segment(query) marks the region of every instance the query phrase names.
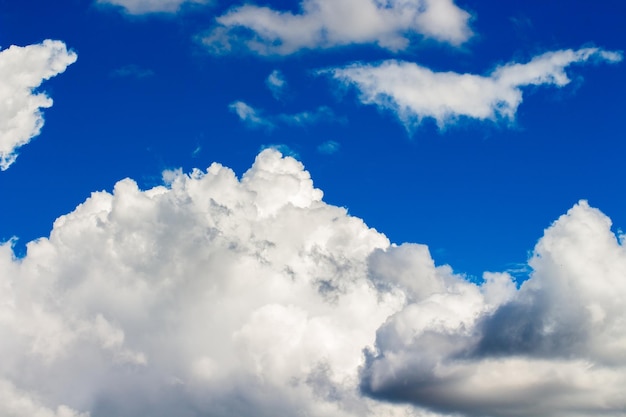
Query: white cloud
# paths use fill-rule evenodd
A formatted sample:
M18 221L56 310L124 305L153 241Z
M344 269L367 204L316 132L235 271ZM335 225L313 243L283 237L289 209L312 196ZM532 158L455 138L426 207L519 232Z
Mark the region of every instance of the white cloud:
M324 122L343 121L336 117L330 108L322 106L313 111L305 111L297 113L287 114L283 113L265 116L262 111L256 109L242 101L235 101L228 106L249 128L258 128L273 129L279 125L298 126L304 126Z
M357 371L362 362L362 348L373 344L376 328L401 305L400 295L379 294L367 278L366 259L371 250L388 246L387 239L341 208L326 205L300 162L272 150L264 151L240 182L230 170L214 163L205 173L196 170L188 176L174 171L163 175L171 185L141 192L132 180L119 181L112 193L96 192L73 212L56 220L50 237L28 243L26 258L14 260L8 243L0 246L0 309L0 378L51 411L62 404L95 417L235 415L250 416L298 415L354 417L374 415L389 406L359 398Z
M333 154L339 151L341 145L337 142L332 140L328 140L319 145L317 149L319 153L328 154Z
M64 71L68 66L76 61L77 56L73 51L68 51L64 43L59 41L45 40L41 44L29 45L24 47L12 46L0 52L0 170L6 170L17 159L17 149L26 144L34 137L40 133L44 120L40 109L51 107L53 102L45 93L36 93L35 89L44 81Z
M423 417L454 413L461 416L620 416L626 406L622 392L626 377L625 345L626 250L610 231L610 219L582 201L550 227L537 245L530 264L534 272L518 291L507 273L487 273L481 286L468 282L447 266L435 266L426 245L390 245L388 239L338 207L327 205L300 162L266 149L239 181L231 170L218 164L185 175L176 170L163 173L166 185L143 191L129 178L116 184L113 193L97 192L72 212L57 219L49 236L29 243L25 258L16 260L8 242L0 248L0 413L12 417L75 417L88 412L92 417L171 416L254 416L305 415L323 417Z
M119 6L127 13L131 15L138 15L154 13L177 13L185 4L197 4L195 5L207 4L210 0L96 0L100 4Z
M391 272L412 296L406 308L391 319L377 332L377 352L372 353L364 373L363 389L377 398L411 402L443 412L455 412L470 416L555 416L622 415L626 404L622 388L626 380L626 331L623 326L626 315L622 305L626 292L626 250L610 230L611 222L606 216L582 201L551 226L536 246L530 265L533 269L530 279L517 290L506 274L488 274L486 284L480 289L454 279L446 270L436 269L412 280L406 271L421 271L420 262L405 269L406 257L399 254L400 262L392 262L387 258L372 257L372 268L384 277Z
M274 70L270 74L266 80L266 85L270 90L275 99L280 100L284 93L284 91L287 86L287 82L283 74L278 70Z
M269 128L273 128L274 124L268 119L260 115L258 111L246 103L242 101L235 101L229 105L230 110L236 113L239 118L248 126L252 128L258 127Z
M266 150L267 149L271 149L275 150L279 152L283 155L285 156L289 156L297 159L300 157L297 151L294 150L287 145L285 144L265 144L260 147L260 151Z
M441 128L464 117L482 120L513 120L523 97L521 88L530 85L550 85L561 87L570 82L565 70L570 64L586 62L590 60L610 62L619 62L622 58L621 53L605 51L597 48L586 48L577 50L563 50L542 54L523 64L509 63L498 67L486 76L448 72L436 72L413 63L390 60L375 65L359 64L321 71L348 85L353 85L360 91L359 100L365 104L372 104L395 113L409 131L416 126L425 118L433 118Z
M467 12L457 7L452 0L302 0L299 14L251 5L235 7L225 14L217 18L218 25L204 38L204 43L216 52L229 52L235 47L242 46L256 53L264 55L287 55L305 49L328 48L352 44L375 44L382 48L397 51L406 49L414 37L420 36L459 46L472 35L468 23L470 16Z

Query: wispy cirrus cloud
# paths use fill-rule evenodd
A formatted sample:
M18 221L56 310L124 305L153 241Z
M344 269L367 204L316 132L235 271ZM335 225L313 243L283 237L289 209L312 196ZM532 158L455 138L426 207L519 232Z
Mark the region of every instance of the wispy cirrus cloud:
M338 152L340 148L340 144L336 141L330 140L324 142L317 147L318 152L329 155L334 154Z
M217 26L204 36L203 41L213 52L223 53L242 48L263 55L287 55L306 49L321 49L354 44L372 44L393 51L406 49L414 37L424 37L458 46L470 38L472 32L469 26L470 14L456 6L452 0L390 0L382 2L375 0L303 0L300 4L300 14L249 4L233 8L222 16L217 17Z
M269 75L266 80L266 85L271 92L274 98L278 100L282 99L284 95L285 91L287 87L287 81L283 73L278 70L274 70Z
M426 118L434 119L440 129L462 118L468 118L480 120L514 120L517 109L523 99L522 87L533 85L549 85L559 87L567 85L570 81L565 71L568 66L589 61L614 63L622 60L621 52L606 51L599 48L584 48L576 50L562 50L546 53L535 57L527 63L509 63L498 67L487 75L463 74L452 72L436 72L414 63L394 60L390 60L375 64L365 64L359 63L344 67L320 71L321 74L326 74L346 85L354 86L359 91L359 100L364 104L370 104L392 111L409 131Z
M155 74L153 70L146 68L140 66L135 64L129 64L116 69L111 72L111 77L143 79L153 77Z
M97 0L98 4L114 6L117 6L126 13L130 15L139 15L155 13L175 13L181 10L184 5L199 5L208 4L211 0Z
M261 115L257 110L246 103L242 101L235 101L229 104L229 109L235 113L239 118L243 122L248 126L252 128L256 128L260 127L265 128L273 128L274 124L267 118Z
M0 52L0 170L6 170L14 163L17 157L17 150L39 134L44 123L43 115L40 109L51 107L53 103L52 99L45 94L35 92L42 82L64 72L67 67L76 61L77 57L76 53L69 51L62 41L46 40L41 43L22 47L18 46L12 46Z
M337 117L329 107L322 106L313 111L306 111L295 113L284 113L269 115L265 115L263 111L256 109L242 101L235 101L228 106L240 119L244 123L251 128L257 128L272 129L281 125L286 126L304 126L324 122L340 122L343 120Z

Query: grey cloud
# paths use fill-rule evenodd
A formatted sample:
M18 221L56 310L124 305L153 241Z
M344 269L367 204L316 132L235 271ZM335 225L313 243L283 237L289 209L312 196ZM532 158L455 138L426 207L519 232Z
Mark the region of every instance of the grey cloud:
M508 276L492 277L477 291L466 283L454 283L448 273L430 269L431 273L419 276L410 275L426 269L401 263L382 265L382 270L399 269L393 274L411 295L410 285L428 290L412 297L406 307L387 321L377 332L376 350L371 352L361 374L363 392L375 398L410 403L445 413L453 412L469 416L573 416L596 415L620 416L626 408L626 397L619 388L626 380L626 360L620 352L626 340L626 332L620 326L626 316L618 301L626 295L626 285L621 277L626 267L626 251L610 230L610 220L583 200L551 226L537 245L529 263L533 270L529 279L517 291ZM440 287L426 286L432 281L439 283ZM489 301L489 294L496 295L496 302Z

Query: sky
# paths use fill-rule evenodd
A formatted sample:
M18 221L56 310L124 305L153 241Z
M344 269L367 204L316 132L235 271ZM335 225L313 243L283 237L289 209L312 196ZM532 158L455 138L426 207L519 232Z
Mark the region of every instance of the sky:
M56 0L0 0L0 353L0 415L9 417L254 416L408 417L625 416L626 337L623 301L626 294L626 200L623 196L626 12L624 2L443 0Z

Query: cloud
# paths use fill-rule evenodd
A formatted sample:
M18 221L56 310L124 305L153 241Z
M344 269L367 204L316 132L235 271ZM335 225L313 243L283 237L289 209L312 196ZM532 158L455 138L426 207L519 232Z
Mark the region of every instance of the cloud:
M264 116L263 112L254 108L242 101L235 101L228 106L249 128L258 128L273 129L279 125L296 126L304 126L324 122L342 121L336 117L330 108L322 106L313 111L307 111L290 114L280 114Z
M242 101L235 101L229 105L229 109L235 113L246 125L252 128L260 127L267 128L274 128L274 124L264 117L261 116L254 108Z
M318 152L325 154L333 154L339 151L341 145L337 142L332 140L328 140L321 144L317 147Z
M375 249L389 246L387 239L338 207L327 205L300 163L268 149L259 155L252 167L239 181L232 171L218 164L186 175L176 171L163 174L168 185L142 191L129 178L116 184L113 193L97 192L72 212L57 219L49 236L29 243L24 259L15 260L8 242L0 246L0 349L0 367L0 395L38 399L35 404L10 417L32 417L33 406L55 411L60 406L96 417L111 416L266 416L306 414L313 416L373 416L392 408L398 417L402 409L359 397L357 387L359 366L363 365L362 348L373 345L376 330L402 303L400 294L380 294L368 279L366 257Z
M295 126L302 126L314 124L321 122L342 121L336 117L331 109L325 106L321 106L313 111L307 111L291 114L281 114L274 116L277 120L279 120L285 124Z
M118 68L111 72L111 76L116 77L125 78L129 77L132 78L141 79L151 77L155 75L154 71L150 69L146 69L134 64L131 64Z
M604 214L581 201L547 230L535 249L529 264L534 270L518 291L507 274L486 274L486 281L480 289L453 277L447 269L430 267L431 273L418 276L407 275L407 270L420 271L429 260L419 251L410 256L401 253L391 259L382 254L371 257L371 266L377 275L398 277L399 284L410 295L408 305L384 324L377 332L376 351L371 352L363 373L362 390L375 398L408 402L444 413L459 413L465 416L555 416L622 415L626 402L621 388L626 381L626 359L623 354L626 343L626 332L623 326L626 314L621 304L626 294L626 250L610 229L611 222Z
M0 411L3 417L22 417L26 416L37 417L89 417L87 413L78 413L67 406L61 405L54 411L38 404L37 400L18 390L10 383L0 379Z
M275 99L280 100L284 93L284 91L287 86L287 82L283 74L278 70L274 70L270 74L266 80L266 85L270 90Z
M591 61L612 63L621 61L622 53L606 51L598 48L584 48L577 50L561 50L538 55L526 64L510 63L498 67L486 76L451 72L436 72L413 63L393 60L389 60L378 64L354 64L346 67L320 71L329 75L343 84L355 86L359 92L359 98L362 103L375 105L383 109L391 110L405 126L408 131L419 125L424 118L433 118L441 129L461 118L498 121L503 120L514 120L517 109L523 100L522 87L533 85L550 85L562 87L570 82L565 70L571 64Z
M117 182L112 193L98 191L72 212L57 219L49 236L30 242L24 259L15 259L9 242L0 246L0 387L0 414L15 417L118 417L307 415L321 417L432 417L450 413L462 416L622 416L626 401L622 392L626 377L624 312L626 251L611 230L611 220L583 200L547 229L531 257L532 276L518 289L507 273L485 273L483 285L468 282L448 266L436 266L426 246L415 244L391 245L387 238L341 208L326 204L301 163L274 150L264 150L241 179L223 165L213 164L204 172L165 171L165 185L142 191L130 178Z
M413 38L420 36L457 46L465 42L472 34L468 24L470 17L469 13L457 7L452 0L303 0L300 4L300 14L252 5L246 5L233 8L225 14L217 18L218 25L204 37L203 42L216 53L225 53L241 47L262 55L288 55L304 49L329 48L353 44L373 44L392 51L406 50Z
M176 170L163 174L167 185L141 192L132 180L119 181L112 193L96 192L73 212L57 219L50 236L29 243L26 257L16 261L8 242L0 247L0 327L2 363L0 369L0 402L11 417L42 416L67 417L90 411L92 416L240 415L387 416L433 415L450 412L466 416L545 416L620 415L626 405L621 389L626 379L624 313L626 251L610 229L610 219L583 201L547 229L531 257L532 276L518 290L507 273L486 273L483 285L472 284L446 266L436 266L424 244L390 245L386 238L340 208L327 205L300 163L273 150L265 150L241 180L220 164L186 175Z
M297 151L294 150L287 145L285 144L265 144L260 147L260 151L262 151L268 149L272 149L277 151L281 153L282 155L291 157L296 158L296 159L300 157Z
M73 51L68 51L65 44L59 41L46 40L41 43L24 47L12 46L0 52L0 170L6 170L17 159L17 149L26 144L34 137L39 134L44 123L43 116L40 109L51 107L53 102L45 93L36 93L35 89L44 81L64 71L68 66L76 61L77 56Z
M97 3L106 5L119 6L127 13L131 15L138 15L154 13L177 13L185 5L198 5L207 4L210 0L97 0Z

